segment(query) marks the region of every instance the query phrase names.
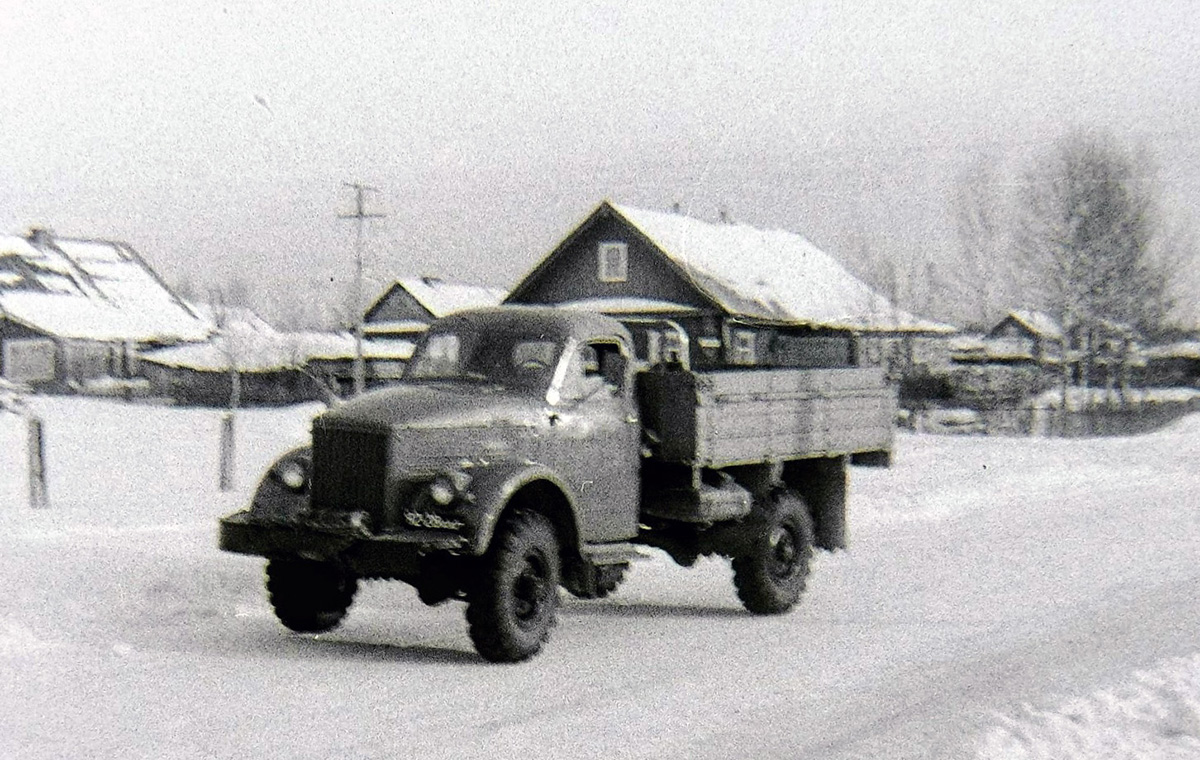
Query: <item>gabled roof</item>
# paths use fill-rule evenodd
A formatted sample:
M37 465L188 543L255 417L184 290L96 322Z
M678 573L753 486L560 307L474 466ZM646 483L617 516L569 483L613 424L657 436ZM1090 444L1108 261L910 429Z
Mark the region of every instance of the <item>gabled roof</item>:
M1024 327L1036 336L1047 339L1056 340L1063 340L1063 332L1057 321L1051 316L1043 312L1027 310L1012 310L1002 323L1010 318Z
M730 315L765 321L877 332L905 332L954 333L953 327L915 316L898 308L845 269L839 262L798 234L780 230L765 231L744 224L710 223L678 214L651 211L607 202L601 203L590 219L610 209L634 228L683 273L702 294Z
M205 339L212 327L175 296L132 248L121 242L50 237L44 231L28 239L15 236L0 236L0 316L57 337L107 341L188 341Z
M504 298L507 292L502 289L448 282L436 277L413 277L396 279L366 312L369 313L396 288L402 288L436 319L461 310L498 305Z

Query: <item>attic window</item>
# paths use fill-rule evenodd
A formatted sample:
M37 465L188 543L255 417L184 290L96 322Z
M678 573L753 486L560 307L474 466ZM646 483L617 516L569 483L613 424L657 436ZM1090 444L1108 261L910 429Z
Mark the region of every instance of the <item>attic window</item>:
M600 242L598 248L598 279L602 282L627 282L628 270L628 253L627 244L622 242Z

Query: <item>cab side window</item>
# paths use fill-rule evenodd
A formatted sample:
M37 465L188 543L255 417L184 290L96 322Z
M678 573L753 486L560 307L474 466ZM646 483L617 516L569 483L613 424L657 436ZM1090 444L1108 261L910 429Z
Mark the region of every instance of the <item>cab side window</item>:
M594 351L596 358L594 372L615 392L622 390L625 384L626 366L626 360L620 349L619 343L594 343L584 347Z
M580 346L572 360L567 382L564 390L566 397L581 400L598 394L615 395L621 392L625 385L626 359L622 352L619 344L612 342L597 341Z

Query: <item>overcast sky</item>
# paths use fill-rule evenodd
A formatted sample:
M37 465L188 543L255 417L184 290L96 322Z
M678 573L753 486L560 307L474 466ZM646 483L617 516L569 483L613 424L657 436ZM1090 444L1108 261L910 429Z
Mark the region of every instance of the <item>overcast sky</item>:
M347 180L377 186L369 210L388 214L366 231L370 288L397 276L424 272L484 284L509 286L603 199L667 210L675 202L704 219L724 208L738 221L799 232L840 257L871 256L952 266L956 249L949 199L955 176L979 154L1021 168L1071 127L1099 127L1155 156L1168 206L1194 214L1200 202L1200 7L1191 2L960 2L904 0L840 2L574 2L570 0L289 2L4 0L0 21L0 231L18 233L40 224L64 235L120 238L134 245L169 281L244 278L285 302L337 301L353 272L353 226L336 215L352 209Z

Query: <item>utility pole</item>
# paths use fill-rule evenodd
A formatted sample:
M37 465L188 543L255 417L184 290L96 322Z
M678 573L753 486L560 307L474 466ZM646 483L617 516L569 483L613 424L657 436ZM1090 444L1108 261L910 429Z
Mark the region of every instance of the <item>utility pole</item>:
M365 212L365 192L379 192L378 189L361 184L343 182L344 186L355 189L355 212L348 214L339 214L338 219L356 219L355 261L355 277L353 306L355 321L355 355L353 371L354 393L359 396L365 390L365 372L363 352L363 305L362 301L363 279L363 254L362 249L364 220L371 218L382 218L385 214Z

